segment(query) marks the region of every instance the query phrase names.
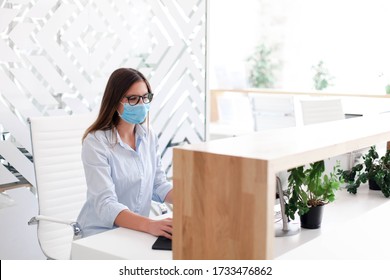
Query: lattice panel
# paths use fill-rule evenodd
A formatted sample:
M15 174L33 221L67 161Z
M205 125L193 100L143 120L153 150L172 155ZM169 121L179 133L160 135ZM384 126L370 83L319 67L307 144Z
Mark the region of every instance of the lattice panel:
M2 137L0 144L0 152L3 164L9 163L30 182L34 184L33 165L26 155L31 152L29 129L27 123L28 116L75 114L98 110L102 94L109 75L117 68L123 67L137 68L147 76L156 94L151 110L151 125L158 132L164 165L169 177L171 173L172 147L184 142L194 143L205 139L205 64L206 0L102 0L90 1L84 0L9 0L0 2L0 130ZM6 169L1 168L0 184L15 180Z

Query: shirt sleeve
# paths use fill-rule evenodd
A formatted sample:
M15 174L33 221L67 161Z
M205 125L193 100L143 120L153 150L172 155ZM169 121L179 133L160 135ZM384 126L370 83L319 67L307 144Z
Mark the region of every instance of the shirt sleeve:
M92 201L93 209L106 227L113 227L115 219L120 212L129 208L119 202L115 190L115 186L111 177L111 168L108 157L107 146L93 134L89 134L84 140L82 148L82 159L85 172L88 191L88 199Z
M172 184L167 180L165 171L163 169L161 161L161 155L159 149L158 139L156 135L153 133L152 134L155 152L155 156L156 170L154 182L153 187L153 194L152 198L154 201L162 203L170 190L172 189Z

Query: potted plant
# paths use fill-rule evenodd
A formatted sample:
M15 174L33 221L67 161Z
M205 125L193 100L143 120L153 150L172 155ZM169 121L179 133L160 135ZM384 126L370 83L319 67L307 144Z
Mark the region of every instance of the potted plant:
M353 194L356 194L359 187L362 183L369 183L369 188L373 190L381 190L385 197L390 197L390 150L387 150L384 156L380 157L379 156L376 149L376 146L371 146L369 150L363 157L363 163L359 163L354 166L349 170L339 170L338 172L340 179L346 182L347 191Z
M340 164L337 164L329 174L325 174L325 164L323 160L310 164L308 168L302 166L288 170L289 174L288 181L288 185L286 194L288 198L285 209L287 216L294 221L296 212L300 216L301 222L301 227L312 229L321 227L323 208L324 205L335 200L335 191L338 190L341 183L336 171Z
M314 72L313 80L314 84L314 88L317 90L322 90L327 88L330 86L332 86L331 82L334 78L330 73L325 64L321 59L316 65L312 66L312 69Z
M387 84L385 88L385 90L386 94L390 94L390 84Z
M273 88L275 85L276 76L276 72L280 67L280 62L275 57L274 53L278 47L274 46L268 47L266 44L262 43L257 45L254 52L251 56L246 59L250 66L249 82L252 87L263 88Z

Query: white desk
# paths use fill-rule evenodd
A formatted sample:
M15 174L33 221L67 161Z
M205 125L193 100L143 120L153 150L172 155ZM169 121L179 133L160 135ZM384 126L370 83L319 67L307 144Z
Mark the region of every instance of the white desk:
M368 189L367 185L363 185L358 190L357 195L353 195L343 189L337 192L335 201L325 206L323 220L321 228L314 230L302 229L298 235L275 238L275 259L337 259L344 258L351 259L390 258L390 244L386 250L382 250L386 243L386 235L390 230L390 220L386 218L390 210L390 199L384 197L380 191L373 191ZM157 238L145 233L122 228L119 228L82 239L74 241L72 247L72 259L127 259L148 260L172 259L172 251L151 250L151 246ZM299 223L299 217L291 223Z
M334 230L327 232L295 249L280 256L278 259L285 260L289 259L302 260L336 259L355 260L390 260L390 245L387 241L390 230L390 221L387 216L390 211L390 203L386 203L360 216L349 221Z
M358 97L351 97L345 96L341 98L344 112L348 114L364 115L365 116L379 114L384 113L390 111L390 98L380 98Z
M275 259L289 260L300 259L363 259L378 258L376 259L390 258L390 244L386 245L386 236L390 230L390 221L387 216L390 211L390 199L384 197L381 191L377 191L369 190L367 185L362 185L358 190L357 195L349 194L345 188L337 192L335 201L325 206L321 228L315 230L305 229L301 229L300 233L296 235L283 237L279 237L275 239ZM299 223L299 216L292 223ZM385 250L383 246L387 246Z
M386 241L390 231L390 221L387 214L390 213L390 201L387 201L365 213L336 226L324 231L321 235L302 245L278 257L277 259L284 260L290 259L299 260L339 259L358 260L390 260L390 244ZM342 212L340 215L344 215Z
M71 259L86 259L91 260L102 259L106 260L111 259L132 259L139 260L172 259L172 251L156 250L152 250L152 244L156 241L157 237L151 235L143 232L122 228L118 228L111 230L81 239L72 242ZM157 218L161 219L167 217L167 215L162 215Z

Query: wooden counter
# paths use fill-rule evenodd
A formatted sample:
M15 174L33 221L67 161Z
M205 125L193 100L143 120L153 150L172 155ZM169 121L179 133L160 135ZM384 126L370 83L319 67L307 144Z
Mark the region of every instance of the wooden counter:
M218 140L174 148L173 156L174 208L173 259L273 259L274 247L274 227L273 212L275 193L275 173L290 168L353 151L390 140L390 113L366 117L361 117L313 125L266 131L243 136Z

